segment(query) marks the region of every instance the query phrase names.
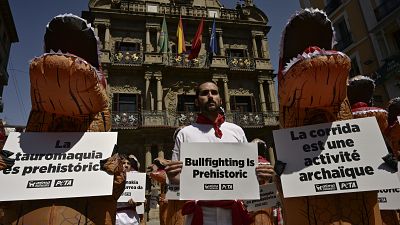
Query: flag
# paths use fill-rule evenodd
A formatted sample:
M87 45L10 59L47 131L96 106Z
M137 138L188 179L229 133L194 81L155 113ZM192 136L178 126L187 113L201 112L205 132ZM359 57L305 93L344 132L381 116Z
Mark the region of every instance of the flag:
M211 57L217 54L217 45L216 34L215 17L214 17L211 33L209 54L210 54L210 58L213 58Z
M202 42L202 35L203 29L204 19L203 17L198 27L197 31L193 40L192 41L192 45L190 54L188 58L190 60L191 60L198 57L201 48Z
M167 53L169 52L168 33L167 26L166 22L165 15L164 16L161 31L160 36L158 42L159 50L160 48L159 53Z
M186 50L184 35L182 21L181 16L180 16L178 25L177 34L176 32L177 40L177 53L179 54L181 54L187 51Z

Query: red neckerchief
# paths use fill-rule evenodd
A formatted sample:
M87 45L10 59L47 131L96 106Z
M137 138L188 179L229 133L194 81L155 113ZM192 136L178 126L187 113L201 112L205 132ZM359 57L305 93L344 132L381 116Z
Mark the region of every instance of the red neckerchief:
M252 222L249 214L240 201L230 200L221 200L219 201L189 201L185 203L182 209L182 214L184 215L193 214L191 225L203 225L203 213L202 206L207 207L217 207L227 209L232 209L232 225L248 225Z
M196 123L201 124L208 124L213 125L213 127L215 131L215 136L219 138L223 137L221 136L223 135L221 130L220 129L221 124L225 122L225 118L223 115L219 114L214 122L209 119L203 115L202 114L198 114L196 121Z

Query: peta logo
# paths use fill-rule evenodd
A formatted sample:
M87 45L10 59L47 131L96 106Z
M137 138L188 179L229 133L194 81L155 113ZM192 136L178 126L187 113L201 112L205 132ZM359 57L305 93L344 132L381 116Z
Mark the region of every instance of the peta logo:
M131 192L125 192L121 195L124 196L131 196Z
M381 203L387 203L387 201L386 197L378 197L378 202Z
M336 183L327 183L323 184L315 184L315 186L316 192L318 192L333 191L337 190Z
M219 184L204 184L204 190L219 190Z
M356 181L348 181L346 182L339 182L339 186L340 190L358 189L358 186Z
M27 188L46 188L51 187L51 184L52 180L29 180L27 184Z
M54 187L66 187L73 186L73 179L57 179L56 181L55 179Z
M233 184L221 184L221 190L233 190Z

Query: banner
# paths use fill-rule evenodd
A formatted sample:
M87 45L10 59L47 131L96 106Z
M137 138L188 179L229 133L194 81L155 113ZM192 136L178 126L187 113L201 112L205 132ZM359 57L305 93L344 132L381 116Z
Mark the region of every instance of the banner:
M287 163L285 170L281 177L284 198L291 197L320 195L377 190L395 187L399 187L400 182L395 173L391 173L387 165L383 162L382 157L387 154L386 146L375 117L368 117L359 119L334 122L287 129L273 130L278 159Z
M7 201L64 198L94 196L111 195L113 186L113 176L108 174L100 169L100 160L110 157L117 141L117 132L70 132L46 133L40 132L24 133L12 132L9 135L3 149L16 153L12 156L15 160L15 165L10 169L0 171L0 179L2 184L0 195L0 201Z
M275 184L273 183L269 183L271 184L260 185L260 199L258 200L245 200L244 203L246 207L249 212L253 211L253 212L267 208L273 207L277 205L279 201L279 200L276 194L277 193L277 189Z
M182 143L181 148L181 160L183 163L182 171L180 177L180 200L223 200L246 199L259 199L259 186L256 175L255 170L257 162L257 144L253 143Z
M126 173L126 180L125 189L118 200L118 202L127 202L131 199L136 202L145 202L145 197L146 177L146 173L140 173L135 171L131 171Z
M170 184L170 183L167 176L166 179L166 186L167 190L165 198L168 200L179 200L180 198L179 184Z
M379 190L378 195L379 208L382 210L399 210L400 208L400 186L399 186L395 188L394 188ZM400 172L397 172L397 174L400 180Z

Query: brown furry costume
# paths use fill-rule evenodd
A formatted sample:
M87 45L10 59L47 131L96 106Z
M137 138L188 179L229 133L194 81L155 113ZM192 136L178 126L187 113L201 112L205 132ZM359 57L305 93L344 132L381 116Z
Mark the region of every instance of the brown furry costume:
M312 9L305 9L291 18L284 31L282 38L279 76L278 81L279 87L280 121L282 127L287 128L335 121L340 120L352 119L352 114L346 91L346 83L351 64L349 57L340 52L330 50L334 41L332 25L324 12ZM354 224L360 225L365 224L382 224L381 218L377 201L377 191L370 192L352 193L304 197L286 198L282 201L283 207L284 225L306 225L329 224L335 225Z
M110 113L108 109L108 100L105 89L106 85L104 77L100 71L98 59L97 42L93 29L82 19L76 16L69 14L56 17L48 24L45 36L45 47L46 53L40 57L33 59L30 65L31 94L32 108L26 130L28 132L101 132L110 131L111 127ZM22 201L8 202L4 204L4 224L22 225L103 224L111 225L115 223L115 213L117 200L124 189L125 178L120 157L116 154L102 163L102 168L114 176L114 187L112 196L108 196ZM55 53L50 50L59 51Z

